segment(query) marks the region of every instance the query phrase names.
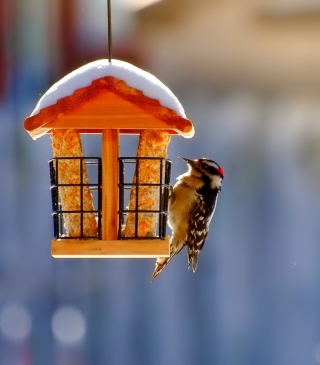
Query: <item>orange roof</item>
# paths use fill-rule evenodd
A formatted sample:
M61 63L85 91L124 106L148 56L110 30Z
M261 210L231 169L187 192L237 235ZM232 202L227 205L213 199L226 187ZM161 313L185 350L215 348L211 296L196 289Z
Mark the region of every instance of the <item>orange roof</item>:
M25 120L24 125L25 128L32 138L36 139L56 128L63 129L76 129L84 133L98 133L106 129L119 129L121 133L138 133L142 130L147 129L158 129L165 130L172 134L179 134L185 137L192 137L194 133L194 129L191 121L179 115L176 111L160 105L159 101L146 96L139 90L130 87L123 81L111 76L105 76L95 80L88 86L76 90L72 95L64 97L58 100L56 104L45 107L40 109L39 113L32 115Z

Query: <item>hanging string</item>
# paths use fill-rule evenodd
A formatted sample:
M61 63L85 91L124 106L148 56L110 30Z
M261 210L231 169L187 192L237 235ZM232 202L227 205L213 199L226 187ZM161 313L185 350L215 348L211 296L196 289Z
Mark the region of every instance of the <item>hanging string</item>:
M111 0L107 0L108 10L107 9L108 15L108 59L110 63L112 59L112 38L111 21Z

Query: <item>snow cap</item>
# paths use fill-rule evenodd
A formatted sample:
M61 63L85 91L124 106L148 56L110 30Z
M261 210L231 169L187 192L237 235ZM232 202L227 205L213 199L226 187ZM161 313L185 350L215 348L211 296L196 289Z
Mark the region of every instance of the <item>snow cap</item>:
M61 79L50 88L41 98L30 116L38 114L40 110L56 103L58 100L71 95L78 89L88 86L95 80L107 76L111 76L124 81L128 86L136 89L142 91L145 96L158 100L161 105L170 109L175 110L178 115L186 119L186 116L183 107L175 96L168 87L167 87L153 75L134 66L126 62L118 60L113 60L110 62L106 59L102 59L87 64L75 70Z

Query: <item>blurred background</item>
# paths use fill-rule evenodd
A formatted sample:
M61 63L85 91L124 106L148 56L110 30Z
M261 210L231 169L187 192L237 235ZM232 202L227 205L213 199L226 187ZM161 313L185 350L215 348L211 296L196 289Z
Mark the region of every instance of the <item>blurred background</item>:
M224 183L207 242L201 254L196 274L188 271L185 251L175 258L151 285L150 278L154 268L154 260L56 260L50 257L50 243L53 233L47 160L52 157L50 138L46 136L34 142L23 128L23 120L30 115L40 98L52 84L76 68L94 60L107 57L107 0L69 0L43 1L33 0L0 0L0 365L105 365L181 365L207 364L230 365L313 365L320 364L320 42L320 2L316 0L143 0L112 0L113 56L133 64L153 74L172 90L184 107L188 118L193 121L196 133L192 140L173 136L169 152L172 163L172 181L185 170L185 164L178 156L193 158L204 156L216 160L225 170ZM86 155L97 154L97 144L85 140ZM122 140L122 151L132 148L134 142Z

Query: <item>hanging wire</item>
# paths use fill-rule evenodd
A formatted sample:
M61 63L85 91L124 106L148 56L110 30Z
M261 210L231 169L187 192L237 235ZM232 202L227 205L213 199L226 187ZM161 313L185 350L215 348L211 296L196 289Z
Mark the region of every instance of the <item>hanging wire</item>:
M108 59L110 63L112 59L112 38L111 21L111 0L107 0L108 10L107 9L108 15Z

